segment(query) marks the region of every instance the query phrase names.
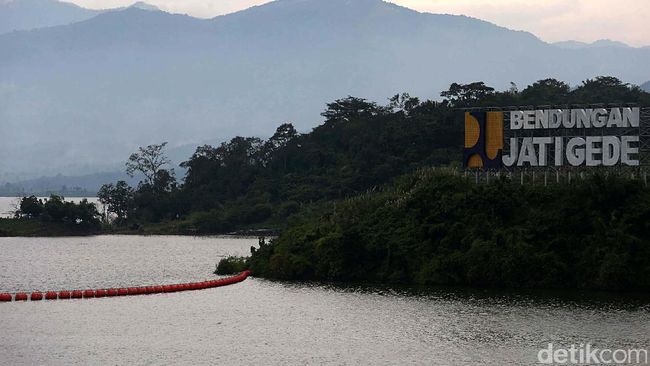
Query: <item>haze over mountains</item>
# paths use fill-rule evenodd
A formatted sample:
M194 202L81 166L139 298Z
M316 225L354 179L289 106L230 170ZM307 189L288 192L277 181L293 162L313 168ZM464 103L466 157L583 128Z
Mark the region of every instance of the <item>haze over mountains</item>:
M53 0L0 0L0 34L13 31L28 30L69 24L89 19L108 10L96 10L83 8L71 3ZM156 7L142 2L137 2L131 6L145 10L160 10ZM120 10L125 8L118 8L110 10Z
M208 20L132 7L90 15L82 12L84 20L61 26L0 34L0 181L44 175L93 173L121 168L126 157L139 146L168 140L173 147L242 135L268 136L281 123L291 121L303 132L320 123L325 103L351 94L382 102L389 96L404 91L425 98L435 98L452 83L481 80L497 88L507 88L511 81L523 86L542 78L553 77L575 84L597 75L613 75L636 85L650 80L650 49L605 44L597 47L570 47L545 43L529 33L514 31L469 17L421 13L378 0L279 0L268 4ZM18 3L49 0L13 0Z
M553 45L563 48L570 49L601 48L599 47L622 48L633 48L633 47L623 42L604 39L590 43L575 41L574 40L557 42L553 43Z

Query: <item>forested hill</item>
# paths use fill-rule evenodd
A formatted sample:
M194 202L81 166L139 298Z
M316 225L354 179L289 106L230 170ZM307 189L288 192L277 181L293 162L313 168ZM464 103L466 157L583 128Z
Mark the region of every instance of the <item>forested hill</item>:
M465 178L437 172L429 168L400 178L395 184L379 192L372 192L340 202L290 227L277 239L253 251L250 263L254 275L279 279L451 285L523 288L562 288L648 291L650 284L650 188L628 178L595 176L580 182L552 186L512 184L505 179L478 185Z
M576 87L582 80L602 74L616 75L626 82L641 83L650 79L650 48L597 47L566 49L544 42L531 33L510 30L485 21L463 16L422 13L380 0L276 0L232 14L206 19L134 7L106 12L75 24L0 34L0 155L13 157L0 161L0 171L12 181L46 175L82 175L111 170L123 157L115 154L160 141L170 141L170 148L204 142L207 137L221 141L236 135L271 135L278 123L290 120L300 132L318 125L318 114L325 103L349 94L379 101L397 91L407 91L427 99L438 99L438 93L454 81L482 80L502 90L512 81L524 86L544 77L556 77ZM49 0L18 0L11 3L45 3ZM4 25L0 8L0 28Z
M382 186L399 176L427 166L460 165L463 136L463 120L458 108L470 106L493 106L606 103L623 102L650 106L650 95L637 87L624 84L611 76L586 81L579 87L572 90L566 83L552 79L543 80L521 90L514 88L499 92L482 83L454 84L442 94L446 100L440 103L420 100L407 94L396 95L384 105L354 97L348 97L329 103L323 113L324 123L305 134L299 134L291 124L283 124L267 141L253 137L237 137L219 146L201 146L183 165L188 171L180 183L165 165L134 189L125 183L106 185L99 194L121 214L117 224L128 225L167 222L174 232L223 233L248 228L266 228L283 229L294 218L302 218L309 210L318 210L324 203L340 200ZM164 146L153 146L154 150L162 153Z

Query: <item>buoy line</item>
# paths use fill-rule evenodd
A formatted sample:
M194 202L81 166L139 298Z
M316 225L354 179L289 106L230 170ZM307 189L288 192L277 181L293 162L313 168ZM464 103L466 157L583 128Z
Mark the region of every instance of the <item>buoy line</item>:
M100 289L49 291L45 292L35 291L30 294L23 292L13 293L0 293L0 302L25 301L29 300L33 301L50 300L81 299L110 297L143 295L165 293L200 290L230 285L244 281L250 275L250 271L245 271L235 276L214 280L201 282L167 285L121 288Z

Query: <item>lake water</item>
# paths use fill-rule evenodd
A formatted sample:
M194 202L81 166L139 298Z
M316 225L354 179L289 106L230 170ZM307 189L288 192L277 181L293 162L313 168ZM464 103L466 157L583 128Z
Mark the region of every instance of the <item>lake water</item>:
M117 298L0 304L0 364L13 365L43 364L114 365L132 364L205 365L383 364L470 365L535 365L538 351L550 342L567 345L585 343L614 348L641 348L650 346L650 308L645 300L632 297L580 300L580 296L538 295L435 289L352 287L276 282L250 278L243 283L202 291ZM86 238L0 238L0 291L55 290L173 283L209 279L217 261L226 255L245 255L257 241L248 239L172 237L101 236Z
M0 197L0 218L9 218L14 216L14 213L18 207L19 208L21 197ZM98 197L88 197L84 198L70 197L71 198L66 197L65 200L70 201L77 203L83 199L87 199L90 203L95 203L100 213L103 212L103 205L99 201ZM39 197L42 199L48 199L45 197Z

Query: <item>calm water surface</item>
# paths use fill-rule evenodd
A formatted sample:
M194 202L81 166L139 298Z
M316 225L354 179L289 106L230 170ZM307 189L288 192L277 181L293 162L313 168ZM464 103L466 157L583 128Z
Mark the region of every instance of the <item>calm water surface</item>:
M46 302L0 304L0 364L111 365L135 364L206 365L380 364L475 365L481 364L512 365L535 365L537 352L549 342L569 345L589 342L600 347L629 348L650 346L650 309L644 300L629 298L584 301L578 296L571 297L520 295L474 291L398 289L282 283L250 278L241 284L202 291L146 296ZM257 240L245 239L170 237L101 236L89 238L26 239L0 238L0 291L15 291L176 283L210 278L216 262L223 256L247 254Z

